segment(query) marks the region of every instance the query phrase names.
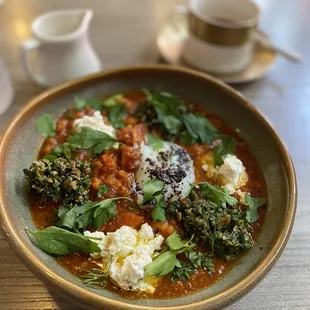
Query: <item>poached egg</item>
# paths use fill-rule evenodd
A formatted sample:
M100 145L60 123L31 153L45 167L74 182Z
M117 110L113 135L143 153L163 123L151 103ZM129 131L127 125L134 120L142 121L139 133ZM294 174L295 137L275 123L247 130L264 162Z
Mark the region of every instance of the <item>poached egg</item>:
M192 159L186 150L177 144L165 141L160 149L154 150L152 146L141 144L141 164L135 174L136 183L135 187L137 195L137 202L141 203L143 199L143 190L142 192L143 185L148 178L153 179L158 179L164 183L163 193L165 202L172 202L177 200L186 196L195 180L195 172Z

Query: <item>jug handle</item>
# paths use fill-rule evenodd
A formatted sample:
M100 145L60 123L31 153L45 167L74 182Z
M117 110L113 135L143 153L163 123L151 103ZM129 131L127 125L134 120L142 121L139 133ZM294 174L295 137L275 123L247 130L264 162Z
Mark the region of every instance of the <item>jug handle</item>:
M46 84L43 78L34 72L31 64L30 57L30 53L34 50L39 48L41 44L37 39L31 38L32 39L25 40L21 45L22 59L24 67L29 77L36 83L42 86Z

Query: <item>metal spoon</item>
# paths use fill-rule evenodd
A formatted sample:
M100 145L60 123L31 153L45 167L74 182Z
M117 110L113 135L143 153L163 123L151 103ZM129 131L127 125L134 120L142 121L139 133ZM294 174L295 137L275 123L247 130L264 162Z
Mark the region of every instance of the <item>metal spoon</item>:
M284 49L274 45L273 43L269 41L269 40L264 33L259 30L256 30L254 36L255 40L265 48L273 51L281 55L290 61L299 62L302 60L302 55L298 53Z

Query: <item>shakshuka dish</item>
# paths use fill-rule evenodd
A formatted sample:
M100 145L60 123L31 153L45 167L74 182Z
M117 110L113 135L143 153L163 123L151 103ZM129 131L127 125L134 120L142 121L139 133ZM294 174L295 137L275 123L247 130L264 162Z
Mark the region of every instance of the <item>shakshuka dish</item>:
M51 114L43 114L36 120L36 129L45 139L34 162L24 172L32 216L37 230L26 229L30 238L43 251L56 258L58 263L80 279L86 285L116 292L128 298L171 298L183 296L207 288L227 274L242 255L252 248L255 240L264 222L267 200L266 184L258 165L236 128L232 130L221 118L207 112L198 104L184 101L175 95L165 92L152 92L145 88L141 91L124 93L101 98L76 98L72 106L57 121Z

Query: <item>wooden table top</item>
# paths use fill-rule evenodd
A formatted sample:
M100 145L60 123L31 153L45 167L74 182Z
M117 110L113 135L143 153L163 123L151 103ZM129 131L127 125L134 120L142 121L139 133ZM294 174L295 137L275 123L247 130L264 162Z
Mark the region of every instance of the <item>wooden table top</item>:
M261 80L237 88L260 110L273 125L288 148L293 159L297 173L299 193L296 221L291 237L283 254L271 272L252 292L228 308L233 309L310 309L310 210L309 206L310 196L309 184L310 176L310 65L309 57L310 53L310 17L310 0L257 0L262 9L262 19L261 28L268 31L272 39L280 45L300 52L305 56L302 64L295 64L279 58L273 71ZM43 90L27 78L20 60L19 43L30 36L30 24L34 17L48 10L87 6L94 9L95 16L90 29L90 37L106 69L117 66L157 62L158 56L155 40L158 30L172 8L181 1L169 0L94 0L90 1L76 0L7 0L0 8L0 54L11 74L15 90L15 99L10 109L0 117L0 129L2 129L17 111L26 103L28 99ZM0 233L0 309L78 309L52 292L20 262Z

